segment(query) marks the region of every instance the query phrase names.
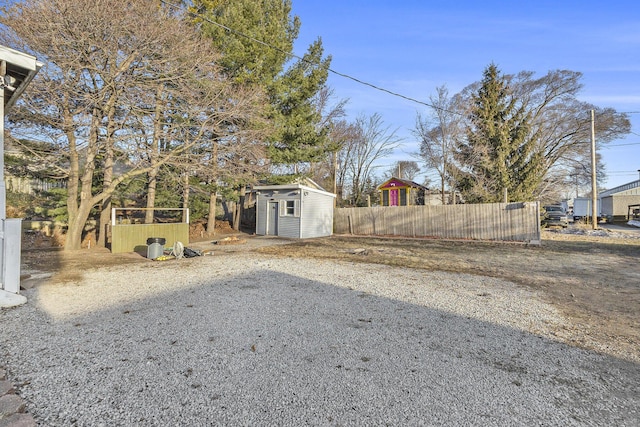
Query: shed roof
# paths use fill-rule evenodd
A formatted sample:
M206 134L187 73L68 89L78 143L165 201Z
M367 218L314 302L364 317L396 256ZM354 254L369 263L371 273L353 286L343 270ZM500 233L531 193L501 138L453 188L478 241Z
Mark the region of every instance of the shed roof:
M290 184L273 185L255 186L253 188L254 191L261 191L284 190L304 190L326 195L332 197L336 198L336 195L332 193L316 188L298 183L292 183Z

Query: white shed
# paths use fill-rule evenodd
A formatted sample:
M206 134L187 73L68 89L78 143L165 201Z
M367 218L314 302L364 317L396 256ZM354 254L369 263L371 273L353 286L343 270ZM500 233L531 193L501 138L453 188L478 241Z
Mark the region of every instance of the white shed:
M256 235L275 236L290 238L309 238L331 236L333 231L333 215L335 195L320 189L298 183L293 184L258 186L253 188L256 194Z

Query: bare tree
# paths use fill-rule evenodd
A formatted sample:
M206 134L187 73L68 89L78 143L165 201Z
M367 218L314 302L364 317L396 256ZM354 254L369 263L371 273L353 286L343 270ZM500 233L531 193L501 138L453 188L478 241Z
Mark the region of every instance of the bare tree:
M389 169L385 175L388 177L394 176L401 179L414 180L416 176L420 171L420 167L416 161L399 160Z
M345 112L345 107L348 102L347 99L336 100L334 90L325 85L314 97L313 104L321 118L317 125L317 132L326 132L325 145L324 150L327 154L322 160L309 163L309 170L304 172L316 182L321 185L326 189L337 193L337 177L336 175L338 151L342 148L346 139L345 134L347 127L344 120Z
M436 89L436 96L430 96L432 107L431 114L427 117L419 115L416 120L416 127L413 133L420 141L420 155L427 167L435 170L440 178L440 185L442 204L446 204L446 198L445 193L447 184L451 184L455 180L454 169L450 167L453 160L453 153L461 133L460 125L462 117L459 107L457 97L450 97L446 86L441 86Z
M334 182L333 190L336 194L336 204L341 205L345 195L345 190L348 185L347 181L349 175L347 165L347 160L350 159L354 146L352 141L357 140L360 131L356 125L345 120L340 120L333 125L329 136L330 140L339 146L338 150L332 153L332 164L331 168Z
M384 126L381 116L376 113L369 117L361 116L356 119L355 125L356 131L354 138L347 141L343 149L344 155L344 162L350 183L352 201L356 206L364 203L363 196L367 185L373 177L373 173L376 167L375 162L391 154L393 150L401 145L401 139L396 136L396 131Z
M26 0L7 9L0 22L13 31L0 34L0 42L34 53L46 63L14 117L11 125L14 135L38 135L56 145L60 153L59 168L68 179L68 228L65 249L79 249L83 230L92 209L97 206L108 212L110 198L118 186L136 176L143 176L170 162L177 162L185 152L205 142L210 134L224 132L223 124L243 105L215 66L216 55L209 42L205 41L178 16L174 16L152 0L125 2L117 0ZM124 166L117 174L113 166L119 157ZM99 188L95 187L95 180L103 182Z

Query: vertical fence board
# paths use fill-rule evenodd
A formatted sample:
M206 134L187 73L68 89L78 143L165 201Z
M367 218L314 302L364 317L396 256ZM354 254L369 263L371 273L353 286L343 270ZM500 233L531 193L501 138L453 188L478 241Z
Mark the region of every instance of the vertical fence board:
M117 253L130 252L134 251L138 248L146 247L147 239L153 237L160 237L166 239L166 245L172 246L176 241L180 241L185 245L189 243L189 224L185 223L170 223L166 224L137 224L115 225L111 226L111 253Z
M537 201L524 203L504 203L426 206L347 208L336 209L334 216L334 232L338 234L375 235L385 235L415 237L431 237L451 239L462 239L530 242L540 240L539 209Z

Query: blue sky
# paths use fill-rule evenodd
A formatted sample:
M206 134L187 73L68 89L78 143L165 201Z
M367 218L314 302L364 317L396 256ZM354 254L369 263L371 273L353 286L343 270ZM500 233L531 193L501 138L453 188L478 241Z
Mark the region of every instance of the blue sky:
M484 68L493 61L506 74L527 70L542 76L551 70L564 69L582 72L584 88L578 99L622 112L640 112L640 5L638 1L508 1L356 0L293 0L293 13L301 18L302 28L294 50L301 56L314 38L321 37L327 54L333 55L332 69L395 92L427 102L438 86L446 85L452 95L481 78ZM428 113L426 107L376 90L331 73L328 82L338 98L350 99L347 109L350 119L362 114L381 113L386 124L396 129L404 139L403 147L384 163L389 165L398 160L414 160L410 154L417 151L417 143L411 133L418 112ZM601 150L608 174L605 187L610 188L638 179L640 166L640 114L630 114L633 133Z

